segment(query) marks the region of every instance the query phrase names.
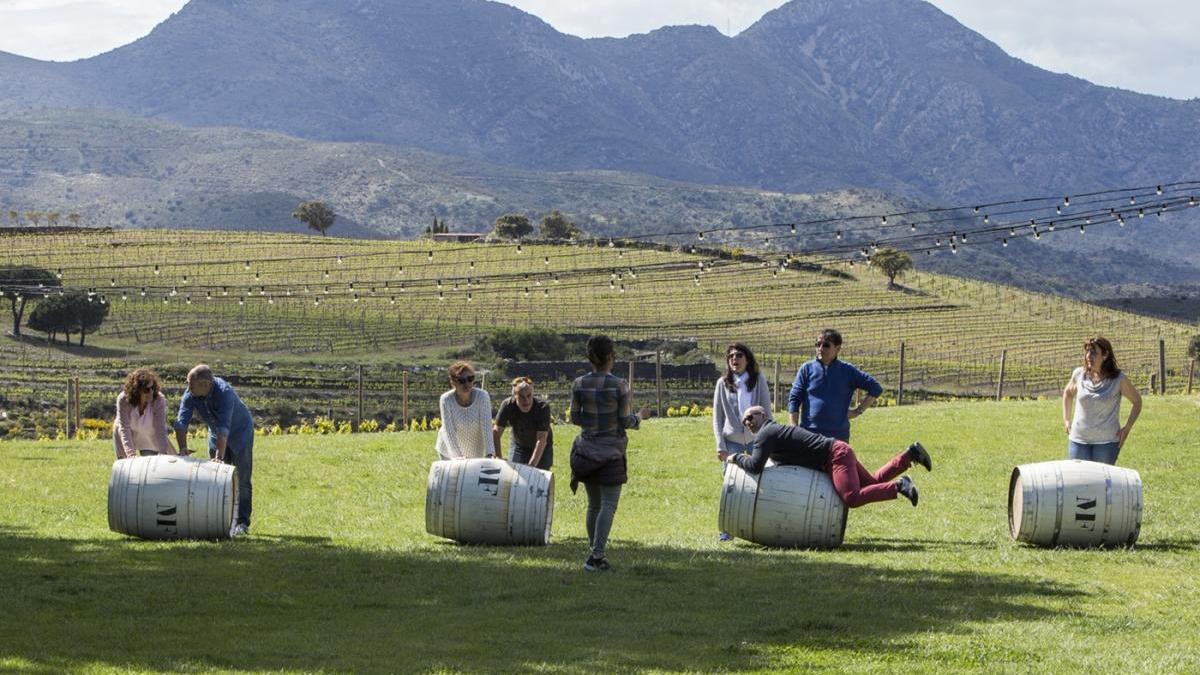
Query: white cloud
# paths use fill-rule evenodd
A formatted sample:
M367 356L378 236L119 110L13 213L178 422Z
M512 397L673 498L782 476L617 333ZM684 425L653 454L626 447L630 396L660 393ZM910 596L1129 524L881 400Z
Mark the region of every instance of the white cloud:
M186 4L186 0L0 0L0 25L7 27L0 34L0 50L46 60L66 61L91 56L121 46L147 34L156 25Z

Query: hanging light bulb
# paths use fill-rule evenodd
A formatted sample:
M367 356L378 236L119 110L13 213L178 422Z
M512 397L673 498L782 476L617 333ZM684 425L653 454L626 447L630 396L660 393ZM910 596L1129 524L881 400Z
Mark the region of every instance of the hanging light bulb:
M967 239L967 235L968 234L964 233L960 235L960 241L964 243L966 243Z
M1129 198L1129 204L1131 205L1135 205L1136 203L1136 197L1131 195Z
M1156 194L1158 195L1162 195L1163 193L1163 189L1162 185L1157 185L1156 188Z
M323 276L326 280L330 277L330 273L327 269L323 271Z
M523 252L523 248L522 244L518 243L516 250L517 253L520 254Z
M1144 208L1139 208L1138 213L1138 218L1144 218L1145 212Z
M544 288L543 291L543 296L544 298L548 298L549 292L548 293L548 288Z
M340 265L343 264L343 260L341 256L339 254L336 258L336 263Z
M173 296L177 296L177 288L173 285L169 295Z
M275 297L271 296L269 297L268 298L268 304L273 305L274 303L274 298Z
M168 304L169 302L169 296L165 295L163 297L163 302L164 304Z
M550 261L549 260L549 256L545 256L544 259L544 263L545 265L549 265Z
M885 215L881 216L881 225L887 225L887 217L888 216Z
M705 239L704 238L704 232L702 231L698 231L698 238L701 240Z
M957 249L956 245L952 242L950 246L952 253L957 254Z
M122 293L121 297L122 301L127 301L128 297L126 292L122 292Z
M527 286L525 287L524 288L524 297L528 298L530 294L530 292L528 286Z
M1081 235L1085 234L1085 227L1083 224L1079 224L1079 231Z
M251 267L251 263L247 260L244 264L244 269L248 271Z
M1063 206L1070 206L1070 200L1069 196L1065 196L1063 200Z
M1055 232L1055 224L1053 221L1049 221L1048 226L1049 231L1053 232L1054 230Z
M1009 236L1015 236L1015 228L1010 227L1009 234Z
M1002 241L1003 248L1008 246L1008 242L1007 238L1003 238Z
M699 274L695 274L694 277L694 281L695 285L699 286L700 284Z
M791 234L795 234L797 233L797 229L795 224L793 222L790 226L790 230Z
M141 296L144 297L147 295L146 287L142 287L140 293Z
M612 279L610 279L610 289L615 289L615 281Z
M613 248L615 245L614 241L611 237L608 241L608 244L607 244L609 248Z
M160 273L160 266L156 264L153 271L155 275L159 275ZM59 270L59 276L61 279L61 270Z
M429 250L428 253L427 259L432 262L434 253L433 250Z
M206 291L206 300L211 300L212 298L212 296L211 291Z
M320 297L316 297L315 299L314 297L314 304L315 306L319 306L320 304Z
M837 240L841 240L842 238L842 232L838 229L835 234Z
M623 283L620 286L619 292L623 294L626 291L625 286Z
M444 295L443 293L440 289L438 292L438 300L440 301L444 301Z
M471 292L467 292L466 296L466 300L469 302L473 301L472 300L472 294Z
M353 296L353 302L355 303L359 302L359 295L356 293L354 293Z
M989 224L990 222L990 216L989 214L985 214L983 218L983 223L985 224Z

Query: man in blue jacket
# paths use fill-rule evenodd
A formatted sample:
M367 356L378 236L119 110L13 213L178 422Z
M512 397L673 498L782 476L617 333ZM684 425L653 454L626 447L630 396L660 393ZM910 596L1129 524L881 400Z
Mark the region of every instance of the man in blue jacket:
M200 364L191 369L187 376L188 389L182 397L176 421L174 425L180 454L187 454L187 432L193 413L198 414L208 428L209 457L214 460L234 465L237 471L238 491L238 507L235 525L231 528L230 536L235 537L246 534L250 526L252 506L252 484L254 428L251 413L232 388L225 380L215 377L208 365Z
M791 425L801 427L817 434L848 442L850 435L850 420L862 414L883 392L882 386L870 375L853 365L838 359L842 344L842 336L835 329L823 329L816 340L817 358L805 363L798 371L790 391L788 400L789 420ZM864 390L866 394L857 407L851 409L850 404L856 390Z

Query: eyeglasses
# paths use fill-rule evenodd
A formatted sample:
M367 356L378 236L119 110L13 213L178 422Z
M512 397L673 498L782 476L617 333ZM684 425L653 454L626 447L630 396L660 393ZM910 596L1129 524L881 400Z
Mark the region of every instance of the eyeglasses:
M727 359L741 358L745 358L745 353L739 351L730 352L727 356Z
M814 345L818 348L831 348L835 347L834 343L827 341L817 341Z
M456 377L454 378L457 383L463 385L473 383L475 379L475 375L471 375L463 376Z

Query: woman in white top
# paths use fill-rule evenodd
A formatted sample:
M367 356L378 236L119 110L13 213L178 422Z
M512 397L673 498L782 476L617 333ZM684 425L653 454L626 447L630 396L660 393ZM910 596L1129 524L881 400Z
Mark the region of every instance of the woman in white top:
M729 455L753 453L754 436L741 422L747 409L758 405L771 414L772 405L769 387L764 376L760 373L756 359L751 350L741 342L728 345L726 352L727 368L723 377L716 382L713 398L713 429L716 445L716 457L722 464ZM719 541L728 541L733 537L721 531Z
M439 405L442 424L437 436L436 449L440 459L459 459L497 456L493 438L492 406L489 395L481 389L474 388L475 373L471 363L459 360L449 367L449 377L452 389L440 396Z
M1142 403L1140 395L1132 384L1117 367L1111 344L1107 339L1097 336L1085 341L1084 365L1074 370L1062 393L1063 419L1068 438L1069 458L1115 464L1119 452L1140 413ZM1120 402L1122 395L1130 401L1131 409L1125 426L1120 425Z
M113 438L116 457L122 459L135 457L142 451L151 451L161 454L177 454L169 439L166 421L166 398L161 392L161 382L154 371L142 368L133 371L126 376L122 391L116 399L116 417L113 424Z

